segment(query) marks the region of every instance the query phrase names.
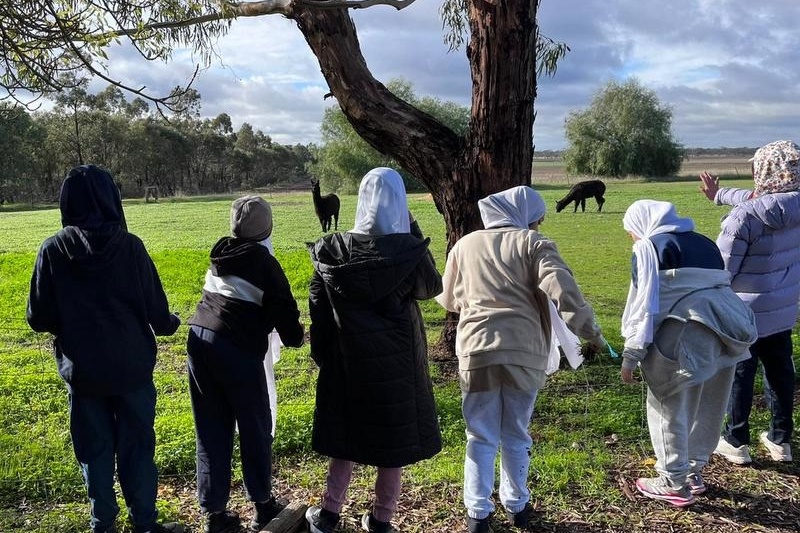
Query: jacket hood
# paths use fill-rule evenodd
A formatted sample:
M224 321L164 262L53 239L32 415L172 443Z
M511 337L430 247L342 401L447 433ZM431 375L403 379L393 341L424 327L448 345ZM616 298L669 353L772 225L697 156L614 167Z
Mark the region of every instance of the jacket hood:
M338 233L324 237L309 247L314 268L321 276L328 287L344 297L355 301L370 302L379 300L390 294L409 277L427 252L430 239L421 239L410 234L402 233L379 236L373 236L348 233Z
M119 190L108 172L93 165L84 165L74 168L68 173L62 184L60 195L60 206L62 226L76 226L85 231L105 233L109 234L118 227L125 229L124 217Z
M784 228L800 226L800 192L789 192L785 193L774 193L761 195L740 204L737 207L761 221L764 225L773 229L779 230Z
M68 260L81 268L93 271L102 270L116 257L120 250L119 242L125 232L118 227L106 233L86 232L75 226L67 226L59 231L53 238L58 248Z
M249 253L255 249L260 251L265 254L270 255L269 250L256 241L234 237L222 237L212 248L210 254L211 268L214 275L222 276L225 275L234 275L243 271L249 271L254 257Z

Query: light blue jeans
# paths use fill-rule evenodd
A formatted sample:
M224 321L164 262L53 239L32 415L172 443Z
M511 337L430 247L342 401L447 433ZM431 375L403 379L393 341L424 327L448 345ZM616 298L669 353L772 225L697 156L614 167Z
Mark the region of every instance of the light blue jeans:
M527 485L532 440L528 430L538 390L523 391L504 387L497 390L462 393L462 412L466 425L467 444L464 471L464 503L469 517L482 519L490 515L495 509L491 496L494 489L495 471L494 466L499 446L500 452L500 500L505 509L512 513L520 512L529 501L530 495Z

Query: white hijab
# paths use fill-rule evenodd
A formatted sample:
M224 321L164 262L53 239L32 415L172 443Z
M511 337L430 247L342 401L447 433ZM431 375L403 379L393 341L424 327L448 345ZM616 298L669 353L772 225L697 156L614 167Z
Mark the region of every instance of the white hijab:
M521 229L527 229L531 223L539 221L545 214L546 206L539 193L527 186L517 186L488 196L478 201L481 218L486 229L504 227L515 227Z
M659 287L658 268L659 264L656 250L650 238L655 235L666 233L679 233L695 230L692 219L679 217L673 204L669 202L649 200L638 200L628 208L623 218L623 228L640 239L633 243L633 253L636 259L636 285L631 281L626 304L622 318L622 334L625 339L625 346L638 349L644 348L653 341L653 318L659 311Z
M355 227L349 232L376 236L410 232L410 222L405 188L402 178L398 172L390 168L380 167L369 171L362 179L359 187L355 223Z

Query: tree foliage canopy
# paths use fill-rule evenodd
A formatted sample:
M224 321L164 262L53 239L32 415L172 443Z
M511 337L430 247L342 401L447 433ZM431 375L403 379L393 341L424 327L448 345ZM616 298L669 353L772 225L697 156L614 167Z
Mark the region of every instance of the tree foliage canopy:
M395 168L402 174L408 190L419 190L424 188L424 184L416 177L406 171L391 156L384 154L372 147L357 134L339 107L334 106L326 109L321 126L323 145L316 150L314 163L310 166L310 172L323 181L325 188L348 193L356 191L361 177L372 168L383 166ZM434 117L460 135L466 134L469 120L469 108L433 97L417 97L411 82L400 79L393 79L387 83L387 89L410 104Z
M672 112L669 108L661 104L653 91L643 87L635 78L621 83L610 81L597 93L588 109L570 113L566 123L566 136L569 146L563 155L569 173L599 176L621 177L626 175L665 176L672 175L679 170L683 154L683 147L673 139L671 131Z

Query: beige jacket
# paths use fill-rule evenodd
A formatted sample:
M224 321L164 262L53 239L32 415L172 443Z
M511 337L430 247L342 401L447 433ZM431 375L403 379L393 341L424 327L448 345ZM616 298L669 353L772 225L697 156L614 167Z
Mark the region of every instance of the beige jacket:
M572 332L584 339L601 342L601 332L591 307L585 300L571 272L559 254L553 241L543 238L537 231L512 228L498 228L476 231L460 239L450 251L443 278L443 293L435 298L446 309L460 314L456 342L460 370L472 370L492 365L517 365L538 370L545 370L550 346L550 324L547 298L553 300L560 314Z

